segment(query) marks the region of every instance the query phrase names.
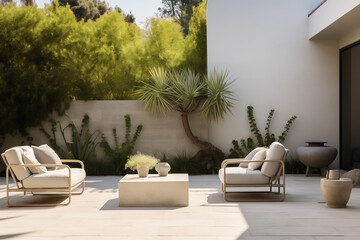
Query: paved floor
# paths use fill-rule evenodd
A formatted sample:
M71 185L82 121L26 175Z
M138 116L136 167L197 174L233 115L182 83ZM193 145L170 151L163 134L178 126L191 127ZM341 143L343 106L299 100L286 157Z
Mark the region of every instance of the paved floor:
M319 184L320 177L306 177L298 175L287 175L287 197L285 202L252 202L230 203L225 202L220 191L218 178L214 175L190 176L190 207L178 208L118 208L117 203L117 183L120 177L87 177L86 192L80 196L74 196L70 205L66 207L42 208L7 208L5 201L5 195L4 178L0 178L0 239L25 239L29 240L74 239L98 240L119 239L192 239L196 240L231 239L355 239L360 239L360 189L354 189L347 208L341 209L333 209L327 208L322 197ZM21 196L15 196L14 200L19 201ZM65 199L55 199L60 201Z

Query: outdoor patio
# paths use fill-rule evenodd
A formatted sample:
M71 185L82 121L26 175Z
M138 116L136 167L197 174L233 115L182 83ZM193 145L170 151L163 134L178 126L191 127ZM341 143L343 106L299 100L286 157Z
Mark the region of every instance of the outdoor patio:
M320 191L320 177L305 177L301 175L286 175L286 202L248 202L230 203L224 201L220 188L220 183L217 175L203 175L201 176L190 176L190 184L189 207L177 208L119 208L117 184L120 177L115 176L103 177L87 177L85 194L78 196L74 196L70 205L65 207L43 208L8 208L5 199L5 178L0 178L0 239L32 239L40 240L45 239L142 239L249 239L360 239L360 223L360 189L354 188L347 207L343 209L335 209L327 208ZM15 201L20 199L15 195ZM66 200L57 198L56 201Z

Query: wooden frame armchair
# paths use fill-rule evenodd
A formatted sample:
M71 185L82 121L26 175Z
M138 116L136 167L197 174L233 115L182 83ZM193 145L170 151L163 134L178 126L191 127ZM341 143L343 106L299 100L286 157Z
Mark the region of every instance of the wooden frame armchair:
M284 162L288 153L287 148L284 155L282 159L266 160L256 160L234 159L227 159L222 162L220 171L219 172L219 176L222 183L222 191L224 194L224 199L229 202L240 201L285 201L285 166ZM254 162L271 163L278 163L279 167L274 175L270 177L265 176L261 176L263 180L259 183L245 182L247 183L239 182L233 182L229 183L228 178L229 177L227 173L229 170L233 170L237 168L240 170L243 170L243 174L252 173L257 173L253 175L253 176L258 177L262 174L260 170L251 171L241 167L228 167L228 165L238 164L245 163L256 163ZM270 193L282 195L280 197L272 198L258 198L242 199L232 200L228 198L228 193ZM269 191L226 191L230 188L243 188L241 187L250 188L265 187L269 187ZM273 191L274 186L278 191ZM248 174L250 180L252 174ZM282 193L280 192L282 187Z
M28 164L17 164L19 165L9 164L4 153L1 154L1 155L6 165L6 199L8 207L26 207L30 206L34 207L65 206L70 204L72 195L80 195L84 192L85 186L85 177L81 180L75 184L73 184L72 179L72 169L66 163L76 163L80 164L81 169L84 169L84 165L82 161L78 160L72 160L68 159L60 161L65 164L61 165L47 164L36 165ZM53 167L66 168L68 172L68 185L64 187L43 187L28 188L24 187L23 180L19 180L16 176L14 170L15 168L34 167L32 166L41 167ZM45 204L12 204L10 201L10 192L23 192L25 196L27 192L31 192L32 195L37 196L67 196L69 200L65 203ZM17 188L11 188L9 185L9 176L10 174ZM82 187L81 192L72 192L81 185ZM46 180L46 178L43 179Z

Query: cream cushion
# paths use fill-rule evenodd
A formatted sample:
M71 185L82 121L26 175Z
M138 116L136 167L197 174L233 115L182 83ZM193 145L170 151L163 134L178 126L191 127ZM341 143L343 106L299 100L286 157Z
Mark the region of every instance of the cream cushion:
M24 163L22 159L22 149L20 149L25 147L26 150L26 146L22 147L14 147L5 151L5 156L7 160L10 165L23 165ZM32 174L31 173L27 167L13 167L12 169L15 175L18 180L22 180L30 176Z
M36 146L32 146L32 150L33 149L37 160L42 164L51 164L62 165L62 163L59 157L53 149L51 148L46 144L45 144L38 147ZM58 167L47 167L48 170L53 170L58 169Z
M36 159L34 154L29 152L23 152L22 155L24 164L40 165L39 161ZM46 167L42 166L35 166L31 167L28 167L28 168L31 172L31 173L35 174L44 173L47 171Z
M286 150L284 146L278 142L275 142L271 144L269 149L265 160L283 160L285 153L286 155ZM271 162L267 162L265 161L262 166L261 171L261 173L268 177L273 177L278 172L280 165L280 163Z
M261 173L260 170L249 170L248 168L236 167L229 167L227 168L226 169L226 184L246 184L250 185L255 184L253 185L260 184L268 184L270 179ZM223 168L219 170L219 178L222 183L224 183L224 170Z
M258 147L256 148L249 153L244 159L245 160L250 160L254 157L256 153L262 150L266 149L268 148L262 147ZM247 168L248 167L248 163L241 163L240 162L239 167L242 167Z
M266 156L267 150L265 149L258 151L251 160L251 161L264 160L266 159ZM262 166L263 162L250 162L248 165L248 169L251 170L256 170L260 168Z
M52 171L47 171L46 173L36 174L32 175L27 178L23 180L23 186L26 188L69 188L69 172L68 168L62 168ZM71 186L74 186L80 183L85 179L86 175L84 169L78 168L71 168Z

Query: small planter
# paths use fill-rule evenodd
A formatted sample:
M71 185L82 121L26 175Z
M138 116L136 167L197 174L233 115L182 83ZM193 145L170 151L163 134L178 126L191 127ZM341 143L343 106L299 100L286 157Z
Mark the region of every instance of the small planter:
M321 180L321 188L322 194L329 208L345 208L347 203L349 200L351 194L352 188L352 180L348 178L341 178L337 180L331 180L324 178L322 179Z
M149 167L143 166L139 166L137 169L138 174L140 178L144 178L148 176L149 171Z
M167 162L160 162L162 163L158 163L155 168L156 171L158 172L159 176L167 176L169 171L170 171L171 167L170 166Z

